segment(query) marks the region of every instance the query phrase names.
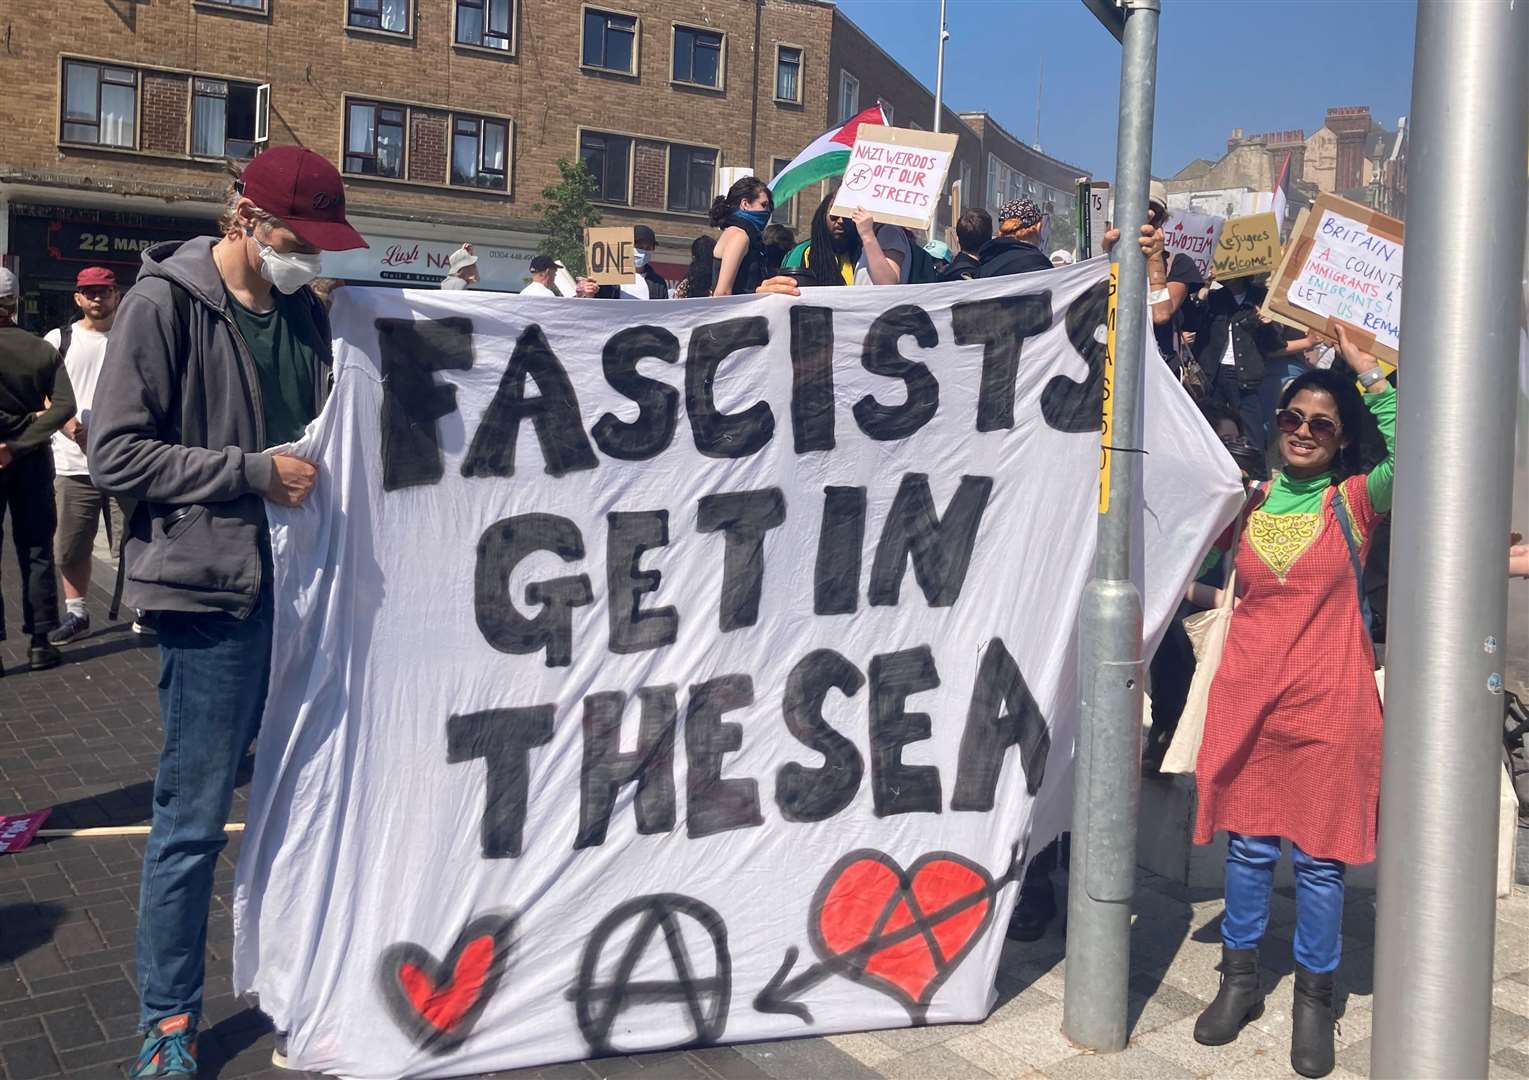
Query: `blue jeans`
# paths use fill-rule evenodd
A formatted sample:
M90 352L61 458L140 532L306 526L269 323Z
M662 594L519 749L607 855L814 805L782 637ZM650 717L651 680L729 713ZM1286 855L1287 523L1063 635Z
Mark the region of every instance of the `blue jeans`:
M273 600L267 590L248 619L219 614L158 613L156 624L161 650L160 700L165 739L155 782L152 827L145 853L139 912L136 972L141 1003L140 1024L145 1030L166 1017L190 1012L193 1030L202 1006L205 948L214 869L223 848L238 768L258 729L267 690L271 655Z
M1340 861L1314 858L1292 843L1292 856L1296 880L1297 923L1293 949L1297 963L1311 972L1322 973L1337 970L1341 956L1341 921L1343 908L1345 864ZM1245 949L1257 947L1266 929L1275 870L1281 855L1279 836L1249 836L1229 832L1225 879L1225 910L1222 926L1222 941L1228 949Z
M1239 415L1245 429L1249 445L1260 452L1266 448L1266 429L1260 387L1244 388L1238 378L1236 368L1232 365L1222 364L1212 374L1212 399L1221 403Z

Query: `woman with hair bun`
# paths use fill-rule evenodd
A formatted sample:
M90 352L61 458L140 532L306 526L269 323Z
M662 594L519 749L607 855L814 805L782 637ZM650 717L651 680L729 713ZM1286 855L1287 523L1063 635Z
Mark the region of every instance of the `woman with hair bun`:
M753 293L767 275L768 258L763 243L763 233L773 209L773 201L767 184L757 177L749 176L736 181L725 196L717 196L709 214L712 225L722 230L714 250L714 274L711 295L718 296Z

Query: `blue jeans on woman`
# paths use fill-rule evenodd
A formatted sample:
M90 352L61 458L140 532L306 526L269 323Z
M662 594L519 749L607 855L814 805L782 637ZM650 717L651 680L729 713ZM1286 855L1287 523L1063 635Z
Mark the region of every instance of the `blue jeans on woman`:
M1336 971L1341 957L1341 923L1343 907L1345 863L1313 857L1292 843L1292 853L1296 882L1297 921L1294 942L1295 962L1314 974ZM1225 879L1225 911L1221 928L1223 944L1230 949L1249 949L1258 946L1267 925L1276 864L1281 857L1281 842L1278 836L1251 836L1229 832Z
M156 625L161 651L160 700L165 742L155 782L152 827L146 850L140 897L136 969L141 1004L140 1027L145 1030L164 1018L188 1013L193 1031L202 1009L207 928L214 870L227 839L225 833L239 766L258 730L267 691L271 655L273 599L266 590L247 620L223 614L157 613Z

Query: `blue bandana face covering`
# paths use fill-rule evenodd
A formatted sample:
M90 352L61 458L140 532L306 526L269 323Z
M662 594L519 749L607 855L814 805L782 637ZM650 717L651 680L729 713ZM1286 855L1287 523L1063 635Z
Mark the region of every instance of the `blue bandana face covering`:
M771 210L745 210L741 208L735 212L735 216L744 220L761 230L768 224L771 214Z

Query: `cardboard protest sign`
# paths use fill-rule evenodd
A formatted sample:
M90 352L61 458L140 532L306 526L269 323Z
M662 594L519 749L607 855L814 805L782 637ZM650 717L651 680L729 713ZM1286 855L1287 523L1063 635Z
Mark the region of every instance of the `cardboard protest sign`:
M1282 256L1276 219L1273 212L1244 216L1225 220L1216 248L1212 269L1218 281L1273 272L1278 268Z
M1187 255L1194 263L1202 279L1208 278L1225 218L1182 210L1170 211L1163 228L1166 260L1170 266L1176 253Z
M1362 346L1393 366L1397 362L1403 277L1403 223L1369 208L1328 194L1321 194L1293 233L1269 293L1268 308L1273 312L1335 338L1337 323L1343 323Z
M830 213L847 217L854 208L865 208L878 222L928 230L934 221L958 136L862 123L858 129L855 144Z
M1104 181L1094 181L1080 184L1086 199L1085 214L1088 232L1088 257L1094 257L1104 254L1103 238L1110 225L1109 219L1111 198L1110 184Z
M634 229L628 227L593 227L586 229L586 275L600 285L619 285L631 282L636 272L634 257Z
M320 464L318 486L301 509L270 508L276 623L271 679L236 886L235 984L276 1020L292 1068L361 1078L459 1076L638 1050L981 1018L991 1006L994 974L1024 863L1071 820L1071 748L1078 730L1077 615L1094 556L1109 268L1101 262L988 281L658 303L574 304L545 299L349 288L336 299L335 390L295 452ZM1165 365L1144 364L1140 544L1148 654L1200 558L1243 499L1231 460Z

